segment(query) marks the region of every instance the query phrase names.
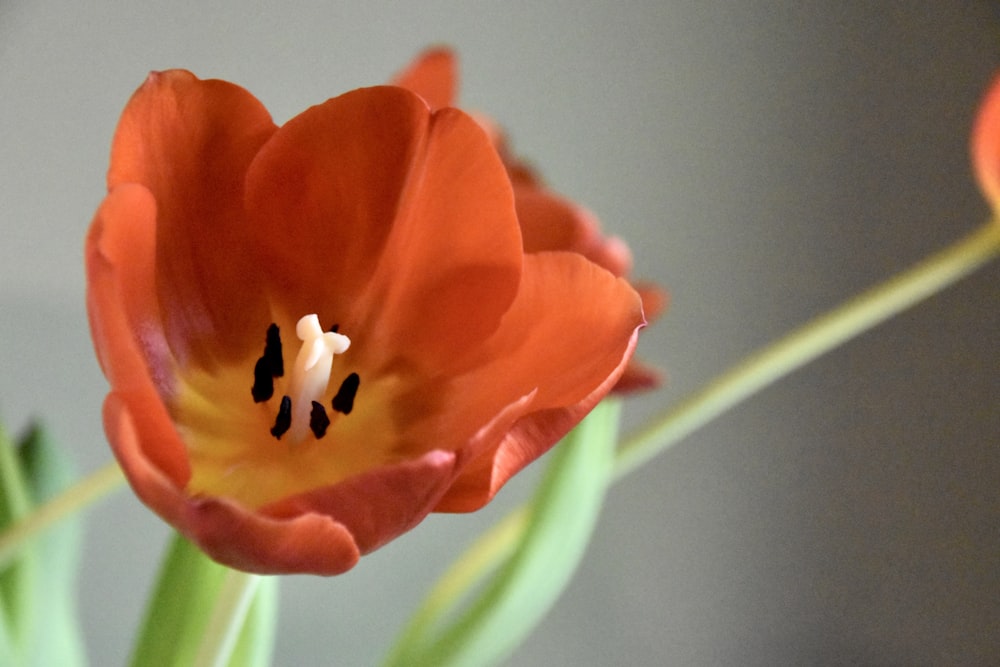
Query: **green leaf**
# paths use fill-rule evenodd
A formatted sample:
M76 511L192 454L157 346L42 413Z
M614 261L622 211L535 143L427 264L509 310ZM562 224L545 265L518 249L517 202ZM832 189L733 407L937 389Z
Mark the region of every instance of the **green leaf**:
M0 607L3 613L0 636L0 664L23 665L55 665L75 667L86 663L75 607L75 575L78 563L80 537L78 521L66 521L29 543L16 554L0 574ZM16 446L0 427L0 528L6 529L30 516L31 512L69 483L73 475L70 464L54 447L41 428L36 425L31 428Z
M75 471L71 463L61 450L55 446L45 429L39 423L33 423L21 438L18 447L18 455L27 484L32 504L38 505L59 494L75 481Z
M24 664L72 667L86 664L85 652L77 612L76 584L82 535L80 516L75 514L37 538L35 546L39 565L44 575L36 578L33 595L36 602L34 630L26 648ZM42 504L69 486L74 478L72 467L63 452L55 447L42 428L35 424L22 439L17 452L33 505Z
M175 535L169 549L148 607L131 663L135 667L154 665L158 667L189 667L195 664L227 664L231 667L246 667L267 664L273 645L274 628L276 620L276 596L277 578L260 578L231 570L213 561L180 535ZM229 649L233 651L228 663L218 658ZM257 586L242 588L241 581ZM248 591L254 598L240 597ZM211 647L210 655L206 655L205 646Z
M9 647L16 655L22 655L31 637L35 615L35 604L34 589L38 576L37 548L33 545L21 551L18 557L0 572L0 610ZM14 444L0 424L0 529L5 529L18 521L30 511L33 505L27 483Z
M447 605L436 599L419 612L390 655L387 664L396 667L432 667L482 666L497 663L521 643L541 620L562 593L579 564L596 524L613 468L616 435L620 404L616 401L604 401L554 450L551 462L530 506L521 542L478 596L462 612L455 612L461 602L457 595ZM469 575L461 559L456 577L473 584L479 578ZM478 552L473 560L489 566L491 559ZM442 588L447 590L450 573L445 576ZM455 614L454 620L444 626L445 617ZM517 527L517 520L508 524Z
M10 637L6 621L0 622L0 665L18 665L20 662L17 656L17 650L11 637Z

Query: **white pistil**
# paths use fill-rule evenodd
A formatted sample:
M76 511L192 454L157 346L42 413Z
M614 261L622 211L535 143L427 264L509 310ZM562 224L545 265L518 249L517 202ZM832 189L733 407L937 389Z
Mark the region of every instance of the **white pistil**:
M302 442L310 432L310 414L313 401L321 402L328 387L334 355L344 353L349 347L351 341L347 336L333 332L323 332L317 314L310 314L301 318L296 325L296 335L303 341L292 368L289 389L289 395L292 401L292 415L291 426L288 436L291 443Z

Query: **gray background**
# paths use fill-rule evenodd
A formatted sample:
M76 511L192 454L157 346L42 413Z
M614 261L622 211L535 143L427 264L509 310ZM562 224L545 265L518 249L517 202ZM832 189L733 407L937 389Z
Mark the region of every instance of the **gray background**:
M636 248L636 274L665 283L675 297L671 312L644 336L640 353L669 371L667 388L629 404L628 427L692 390L752 349L974 228L989 214L971 181L966 144L973 110L1000 60L1000 10L987 2L507 2L426 3L90 2L0 0L0 410L13 429L39 411L84 472L109 459L98 420L105 384L91 354L83 306L82 237L102 194L109 142L120 109L148 70L181 66L243 84L263 100L279 122L339 91L383 81L428 43L449 42L462 52L464 106L485 110L507 125L520 152L534 159L557 189L586 203ZM1000 664L1000 516L998 263L961 284L796 374L695 435L613 489L592 547L571 587L544 624L510 660L512 665ZM337 579L294 577L284 582L276 665L373 664L434 577L467 541L527 493L535 472L505 490L494 507L477 515L435 517ZM167 532L162 523L124 491L89 512L80 601L93 665L123 663Z

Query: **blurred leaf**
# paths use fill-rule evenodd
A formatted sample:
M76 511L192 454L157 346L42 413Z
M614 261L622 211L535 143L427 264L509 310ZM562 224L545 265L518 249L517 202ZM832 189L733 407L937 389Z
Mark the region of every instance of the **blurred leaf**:
M38 575L37 545L31 545L20 553L0 574L0 603L8 646L15 655L22 655L30 639L33 628L35 605L34 589ZM28 486L14 444L0 424L0 528L5 529L18 521L30 511L33 505Z
M131 664L135 667L190 667L195 661L212 618L229 569L213 561L180 535L174 535L147 610ZM242 667L268 664L273 645L278 579L271 577L261 579L241 630L229 666Z
M72 515L38 537L35 544L40 570L44 575L37 578L33 594L36 601L34 631L26 647L24 663L32 665L58 665L62 667L74 667L86 664L85 654L77 607L76 584L82 535L82 527L79 515ZM22 439L17 451L32 503L36 506L47 501L70 485L74 479L73 469L63 451L55 446L41 427L34 425Z
M387 664L399 667L452 667L462 665L481 667L500 661L526 638L558 598L572 577L585 551L598 517L612 470L620 403L605 400L553 451L551 462L530 506L524 534L516 549L478 596L448 625L441 627L446 615L453 614L462 601L456 597L449 606L436 601L429 605L435 620L419 612L414 623L394 649ZM479 556L482 563L490 559ZM469 582L476 578L464 576Z
M19 660L17 657L16 648L13 643L12 638L10 637L5 619L0 619L0 649L0 665L19 665Z

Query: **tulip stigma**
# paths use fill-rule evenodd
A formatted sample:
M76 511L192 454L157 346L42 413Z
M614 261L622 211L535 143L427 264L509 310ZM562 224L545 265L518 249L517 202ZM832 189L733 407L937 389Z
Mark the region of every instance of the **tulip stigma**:
M347 351L351 342L347 336L333 331L323 332L317 314L310 314L301 318L296 325L296 333L302 344L298 352L290 374L288 397L291 403L290 424L288 428L292 442L297 443L305 439L310 430L318 438L325 434L328 423L324 424L325 408L321 416L316 416L315 403L320 403L328 388L334 355Z

